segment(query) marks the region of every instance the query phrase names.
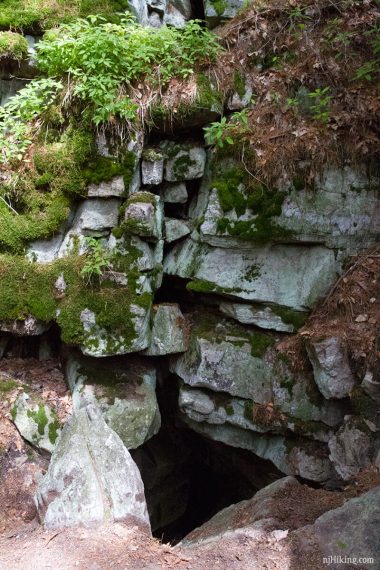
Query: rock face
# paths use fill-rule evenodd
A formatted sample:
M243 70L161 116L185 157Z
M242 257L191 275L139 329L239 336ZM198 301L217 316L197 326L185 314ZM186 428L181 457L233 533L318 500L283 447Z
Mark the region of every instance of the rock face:
M312 339L307 344L307 351L313 367L315 380L321 392L325 398L344 398L348 396L355 384L355 378L350 368L347 355L341 338L337 337L316 339Z
M68 382L73 394L73 401L74 409L78 410L90 404L95 404L100 410L105 421L119 436L128 449L133 449L140 446L159 431L161 424L161 419L156 396L156 369L139 357L130 357L126 359L113 359L99 362L95 359L76 356L70 356L66 363L65 369Z
M49 452L53 452L57 444L61 431L60 423L55 413L47 404L37 402L34 397L26 393L22 393L17 399L11 411L13 421L23 438L38 448Z
M149 529L149 524L142 481L137 467L119 437L107 425L96 408L91 405L76 412L64 429L58 445L54 453L46 475L39 484L36 496L36 503L39 515L46 529L57 529L79 525L90 526L108 521L118 521L141 525Z
M373 449L373 443L370 436L371 431L368 425L361 419L347 416L344 423L335 435L330 439L329 443L330 457L336 470L343 480L349 480L355 477L361 469L367 467L372 463Z
M178 145L178 147L174 146L169 146L168 149L169 158L166 162L164 179L169 182L180 182L180 181L197 179L202 177L204 173L206 162L206 153L203 147L199 146L183 145Z
M278 304L299 311L312 307L334 281L339 266L332 251L320 246L289 246L265 244L261 246L251 243L238 249L228 249L209 246L193 239L189 239L174 248L165 259L164 268L166 273L194 280L193 290L201 292L213 292L248 301Z
M184 352L189 348L190 338L189 323L184 317L178 305L176 304L159 304L154 311L154 318L151 343L149 347L145 352L146 355L155 356Z

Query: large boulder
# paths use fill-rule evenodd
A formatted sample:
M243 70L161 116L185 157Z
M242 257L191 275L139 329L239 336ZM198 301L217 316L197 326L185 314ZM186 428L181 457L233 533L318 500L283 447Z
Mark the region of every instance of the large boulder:
M149 529L149 522L144 494L144 489L140 474L128 451L117 434L106 424L99 410L90 405L77 411L66 424L56 449L52 456L47 475L40 481L36 496L36 504L40 518L46 529L58 529L80 525L88 526L115 521L137 524Z
M119 435L127 449L133 449L138 447L157 433L161 425L161 419L156 396L156 372L154 367L137 356L100 360L71 355L67 360L65 367L66 377L73 394L73 403L75 411L90 404L95 404L102 413L104 420Z

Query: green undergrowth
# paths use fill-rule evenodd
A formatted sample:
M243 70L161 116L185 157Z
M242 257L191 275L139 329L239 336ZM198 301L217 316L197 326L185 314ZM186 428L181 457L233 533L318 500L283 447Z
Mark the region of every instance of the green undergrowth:
M4 29L8 28L27 31L38 31L51 28L59 25L63 23L67 23L78 17L85 17L91 14L99 14L111 21L117 22L121 19L118 13L129 9L127 0L1 0L0 5L0 29Z
M3 31L5 32L0 32L0 61L6 59L19 61L27 57L28 51L28 44L26 40L22 35L8 31Z
M62 340L68 344L82 344L87 340L81 319L82 310L88 309L96 314L96 324L110 334L122 334L126 343L133 341L136 335L131 310L131 303L149 311L151 300L151 293L140 293L138 281L140 275L135 265L130 265L127 275L128 285L120 287L112 280L99 281L91 286L86 285L81 275L81 271L86 261L86 256L79 257L74 255L48 264L33 263L21 256L0 254L0 321L22 320L31 315L44 322L56 321L61 329ZM54 285L57 279L62 274L67 287L63 295L56 290ZM131 264L138 254L131 250L129 260ZM121 261L115 257L115 269L121 268Z

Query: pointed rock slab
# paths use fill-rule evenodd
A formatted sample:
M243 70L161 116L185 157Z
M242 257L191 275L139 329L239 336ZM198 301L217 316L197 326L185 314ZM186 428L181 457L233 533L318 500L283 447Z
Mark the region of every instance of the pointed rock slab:
M328 399L333 398L339 399L348 397L356 382L355 377L350 368L347 352L340 337L328 337L330 338L313 339L309 339L306 344L307 352L313 368L314 377L320 391L324 397Z
M57 529L76 526L92 526L107 522L122 522L142 525L146 529L150 528L142 480L138 469L118 435L106 424L97 408L91 405L78 411L65 426L57 447L52 457L47 474L39 484L35 500L40 518L46 529Z
M152 338L151 343L145 354L152 356L163 355L184 352L189 348L190 340L190 323L186 320L177 304L161 304L153 308L154 314L154 320L152 332Z
M186 222L173 218L165 218L165 240L167 243L171 243L180 239L191 233L189 226Z

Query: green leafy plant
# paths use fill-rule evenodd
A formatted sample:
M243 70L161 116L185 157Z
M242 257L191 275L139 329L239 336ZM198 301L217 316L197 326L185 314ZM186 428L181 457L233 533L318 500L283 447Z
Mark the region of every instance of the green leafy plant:
M374 27L367 31L365 35L370 38L370 46L372 50L373 58L369 61L365 62L356 72L355 79L364 79L367 81L372 81L375 76L380 74L380 27Z
M108 252L104 249L100 240L92 237L86 237L86 242L87 250L86 261L80 272L81 276L86 280L87 284L91 283L96 279L100 278L106 268L110 268L110 257Z
M125 16L119 24L113 24L98 16L92 16L60 27L47 33L38 46L38 67L49 76L68 80L70 96L79 99L86 108L91 118L96 125L116 117L134 122L140 104L133 100L132 87L140 81L158 92L174 77L185 79L193 74L196 63L215 60L221 49L214 35L201 27L199 21L191 21L182 30L165 26L159 29L141 26L135 22L131 16Z
M20 160L31 142L33 130L30 123L53 102L62 86L61 82L50 78L45 78L33 81L8 101L4 107L0 107L0 163L6 163L15 160Z
M248 114L247 109L239 112L234 113L228 120L226 116L222 117L220 121L211 123L209 127L204 127L204 131L207 144L214 146L218 148L223 148L226 144L231 145L235 144L236 137L248 128Z
M327 123L330 117L330 113L329 106L331 101L331 97L329 94L329 86L324 88L318 88L314 91L308 94L313 103L310 108L314 119L323 123Z

